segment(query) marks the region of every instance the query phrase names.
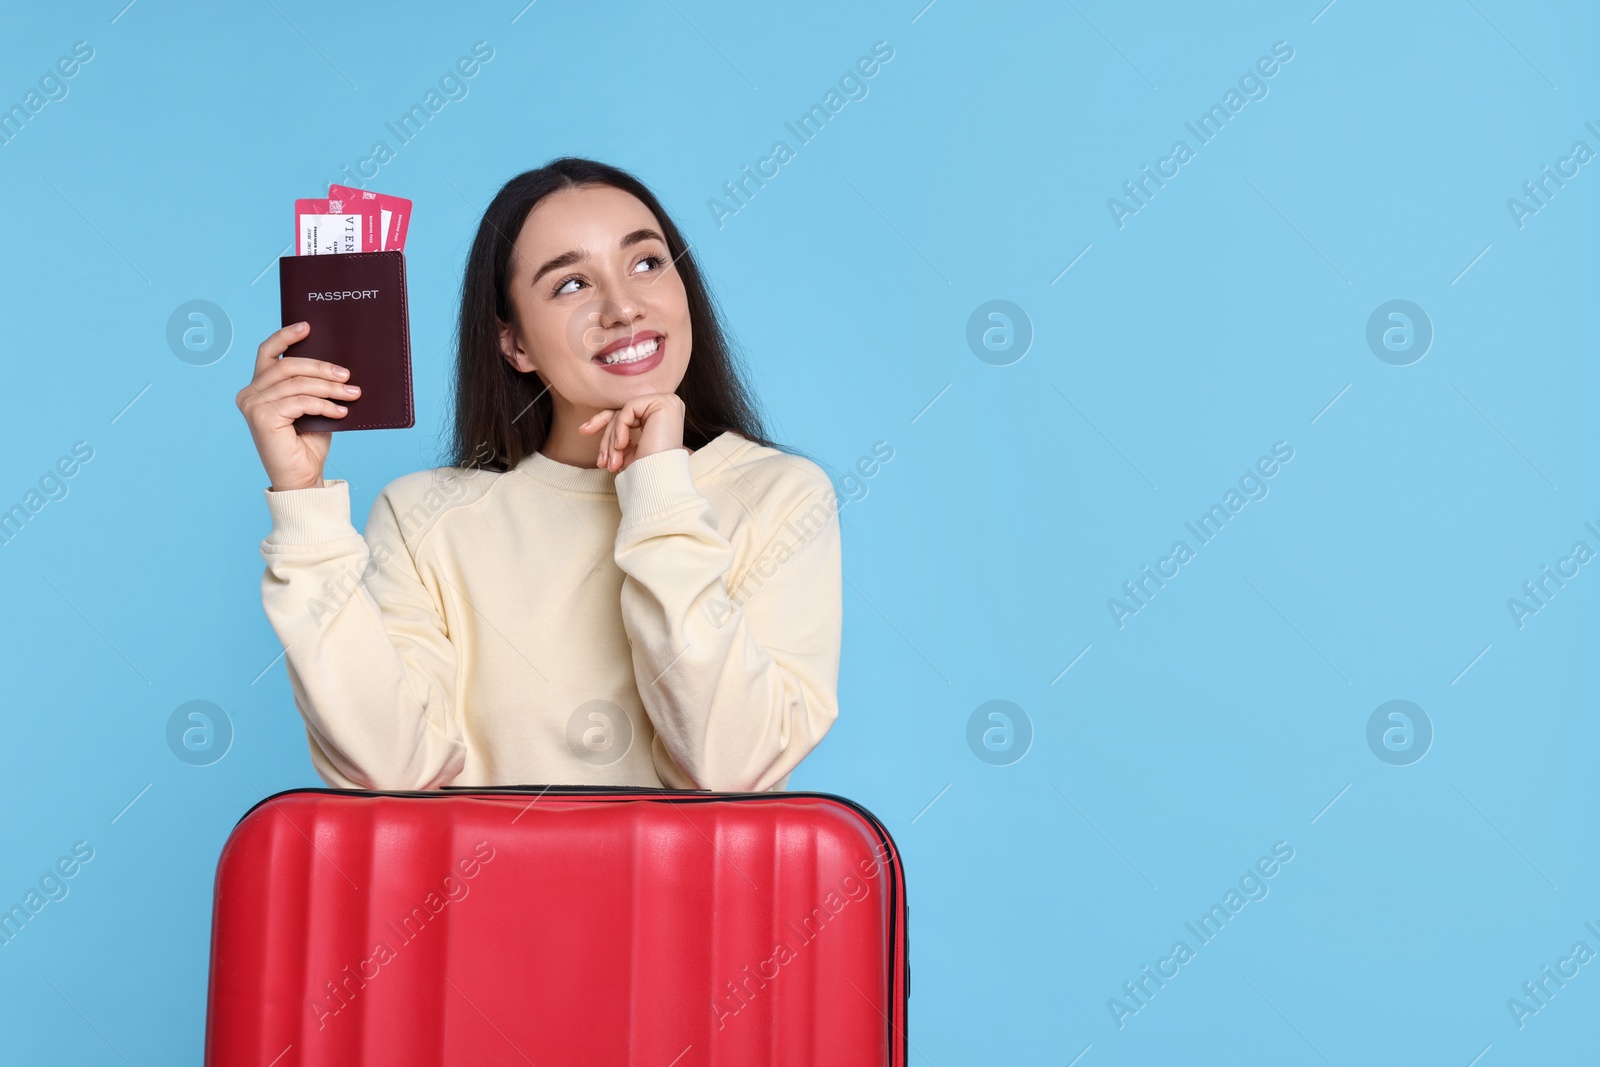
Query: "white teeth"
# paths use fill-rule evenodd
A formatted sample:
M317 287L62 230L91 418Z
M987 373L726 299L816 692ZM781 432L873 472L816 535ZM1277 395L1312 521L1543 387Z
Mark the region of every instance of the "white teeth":
M652 338L602 357L598 360L604 364L612 364L633 362L654 355L659 345L659 338Z

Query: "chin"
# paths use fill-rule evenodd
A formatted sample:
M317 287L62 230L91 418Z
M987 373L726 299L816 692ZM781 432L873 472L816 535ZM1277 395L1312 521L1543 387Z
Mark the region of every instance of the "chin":
M622 399L642 395L658 393L675 393L685 374L681 368L656 367L638 374L619 378L619 387L608 391Z

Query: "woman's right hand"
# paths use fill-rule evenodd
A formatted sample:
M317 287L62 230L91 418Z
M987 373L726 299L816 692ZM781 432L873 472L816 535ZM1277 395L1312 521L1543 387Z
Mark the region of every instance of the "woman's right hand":
M323 487L322 472L331 443L331 431L299 433L293 423L300 415L311 414L343 418L348 408L330 398L354 399L360 388L347 385L349 370L324 360L282 355L288 347L309 335L309 324L301 321L274 332L259 347L252 380L236 395L236 403L245 418L274 491Z

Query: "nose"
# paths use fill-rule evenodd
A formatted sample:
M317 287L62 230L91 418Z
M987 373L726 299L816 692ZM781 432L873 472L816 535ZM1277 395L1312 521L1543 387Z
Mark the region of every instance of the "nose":
M643 313L642 304L635 295L620 287L609 287L599 295L598 303L594 311L601 324L608 327L612 326L627 325L639 319Z
M582 330L583 344L574 348L581 355L586 356L591 348L598 348L612 340L613 333L622 327L630 327L643 317L643 311L635 301L600 298L589 308L582 319L586 324Z

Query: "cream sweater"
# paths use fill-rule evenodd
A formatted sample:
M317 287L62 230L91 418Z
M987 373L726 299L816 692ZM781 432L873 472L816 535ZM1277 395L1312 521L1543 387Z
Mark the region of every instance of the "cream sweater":
M633 784L736 791L779 790L836 719L842 607L838 506L830 481L816 464L729 433L692 452L678 448L637 459L622 473L563 464L536 452L505 473L447 467L404 475L385 486L372 506L363 536L351 524L348 484L330 479L320 488L265 493L273 527L262 543L264 609L283 645L293 696L305 722L314 769L332 787L416 790L452 784Z

